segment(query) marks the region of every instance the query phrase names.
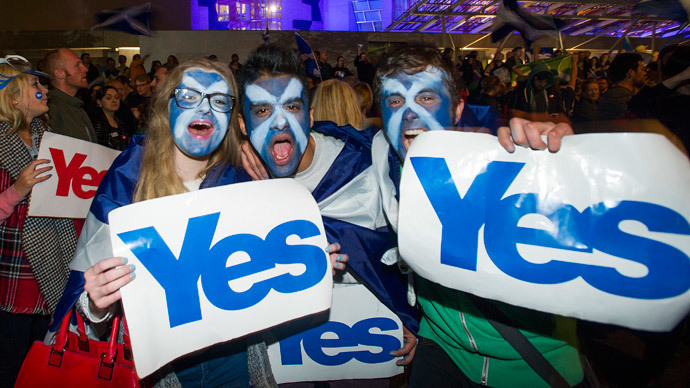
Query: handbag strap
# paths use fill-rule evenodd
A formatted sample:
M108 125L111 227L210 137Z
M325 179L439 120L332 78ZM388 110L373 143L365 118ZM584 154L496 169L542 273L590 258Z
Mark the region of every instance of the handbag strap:
M57 352L62 352L65 348L67 341L68 336L67 334L71 316L74 309L71 309L65 316L62 321L57 333L54 345L53 346L53 350Z
M500 335L514 348L533 370L553 388L569 388L570 384L565 379L541 353L518 329L502 322L510 322L510 320L492 303L470 294L472 301L475 306Z
M112 364L114 359L116 355L117 347L117 342L118 330L120 318L119 316L115 316L113 319L111 333L109 341L107 354L104 355L103 362L107 364Z

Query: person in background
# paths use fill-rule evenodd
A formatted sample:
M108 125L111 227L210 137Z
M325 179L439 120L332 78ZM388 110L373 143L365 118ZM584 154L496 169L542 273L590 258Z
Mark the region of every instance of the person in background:
M166 64L158 68L154 74L151 81L151 93L155 93L157 88L162 87L165 82L167 75L172 71L172 67L166 63Z
M354 61L354 64L357 70L357 76L360 81L372 85L376 69L370 60L367 53L362 51L361 45L358 45L358 54Z
M94 130L90 120L83 108L84 103L76 95L79 89L88 87L86 76L87 69L75 53L65 48L49 51L44 58L47 71L50 76L50 81L53 88L48 93L48 102L50 110L50 126L54 132L79 139L92 142L96 141Z
M134 108L142 104L151 97L151 81L147 74L141 74L135 79L134 84L135 93L128 95L125 101L129 108Z
M48 173L52 167L42 165L51 162L47 159L36 159L44 132L51 130L40 118L49 110L46 96L47 90L39 81L38 77L48 75L33 70L25 59L18 56L8 56L0 59L0 121L0 257L0 371L0 387L13 387L24 359L34 341L42 340L46 333L51 316L66 284L69 271L68 264L75 249L77 237L73 220L28 216L28 206L32 189L37 183L57 178Z
M112 58L107 58L106 62L106 66L101 75L103 79L106 83L111 80L116 79L119 73L116 67L115 60Z
M597 113L598 120L610 120L614 119L628 110L628 101L632 98L635 93L635 89L644 86L646 73L642 57L637 53L623 53L617 55L612 62L609 69L610 76L613 86L604 94L599 98Z
M139 54L135 54L132 59L129 71L129 79L132 84L140 75L145 75L146 71L144 67L144 62L148 56L143 57Z
M373 92L370 85L362 82L358 82L353 86L363 118L362 128L367 128L371 127L382 128L382 123L381 118L372 113L372 109L374 100Z
M127 121L121 119L117 113L120 106L120 97L116 88L112 86L105 86L98 91L95 99L96 103L97 109L92 112L91 118L95 131L98 143L107 147L121 151L125 149L135 129L128 126Z
M95 82L102 82L98 78L100 74L97 67L93 63L90 54L86 53L82 53L80 58L83 64L87 68L87 72L86 76L89 87Z
M357 98L353 89L347 84L341 81L333 79L321 82L314 93L312 102L313 116L314 121L331 121L340 127L348 125L359 130L363 129L363 118Z
M118 76L122 76L129 77L129 68L126 64L127 60L126 56L122 55L118 55L118 62L119 66L116 68L118 71Z
M146 74L150 77L149 78L153 79L153 77L157 69L158 69L162 66L161 61L157 60L153 60L151 64L151 70Z
M342 79L346 77L352 77L353 75L351 71L345 67L345 58L342 56L338 56L336 62L336 66L332 68L333 77L340 79Z
M593 80L587 80L582 85L582 93L579 99L575 103L573 118L573 122L593 121L597 120L597 103L599 99L599 89L597 81Z
M176 56L172 55L169 55L166 62L169 65L173 68L179 65L179 62Z

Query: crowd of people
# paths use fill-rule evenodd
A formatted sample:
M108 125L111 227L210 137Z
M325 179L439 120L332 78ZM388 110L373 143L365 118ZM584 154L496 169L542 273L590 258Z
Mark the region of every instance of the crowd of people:
M383 259L396 245L400 173L408 148L420 131L451 129L492 132L509 153L519 146L558 151L561 138L574 132L570 122L637 117L659 119L685 143L687 124L680 107L687 106L690 56L686 46L668 46L649 64L636 52L589 58L586 52L573 55L571 79L559 80L549 68L536 63L527 74L522 72L524 49L517 46L505 58L498 52L485 69L473 52L454 65L452 51L412 45L375 60L359 47L352 71L342 56L331 67L325 50L311 58L299 56L291 50L267 44L256 48L242 64L235 53L227 66L213 56L181 62L171 54L165 63L153 61L148 73L144 67L147 56L135 55L128 67L126 57L108 58L100 70L86 53L80 57L66 48L50 51L35 71L25 59L12 55L0 60L0 209L2 248L0 284L0 386L12 386L32 341L50 338L63 318L55 313L58 302L75 307L88 323L91 336L121 313L119 289L136 280L136 269L120 257L113 257L107 214L116 207L159 197L252 180L291 177L309 189L323 213L329 242L327 252L339 282L362 283L403 322L403 343L392 355L409 368L409 387L458 386L548 386L547 382L492 328L481 305L497 305L513 325L529 335L530 341L570 386L583 386L588 371L575 342L575 326L551 315L480 299L417 276L415 291L419 307L410 304L409 275ZM51 131L123 151L106 174L77 241L77 227L73 220L27 216L28 202L34 185L51 178L45 159L35 160L44 131ZM157 386L275 386L264 342L245 338L217 345L173 362L151 377L147 383ZM352 239L360 232L376 239ZM547 144L538 136L549 134Z

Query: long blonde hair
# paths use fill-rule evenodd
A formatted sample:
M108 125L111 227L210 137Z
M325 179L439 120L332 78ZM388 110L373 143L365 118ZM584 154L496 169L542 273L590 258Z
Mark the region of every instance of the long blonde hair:
M174 159L174 148L176 147L169 122L169 104L171 95L181 82L185 71L195 68L220 74L227 82L232 96L237 97L237 86L234 78L226 66L203 59L195 59L183 63L173 69L162 87L158 87L156 92L152 98L149 125L144 143L144 153L140 171L140 176L134 191L134 202L186 192L187 190L176 171ZM219 147L214 151L200 176L206 176L211 169L218 165L229 163L236 166L240 164L239 133L237 114L238 108L234 107L231 116L227 133Z
M332 121L339 126L349 125L362 130L363 122L363 118L355 92L348 84L338 80L331 79L321 83L317 88L314 94L312 103L314 120L319 121Z
M14 106L13 101L19 98L28 90L29 84L29 76L19 71L8 64L4 63L0 65L0 75L7 77L16 77L8 82L3 89L0 90L0 121L4 121L10 123L11 132L15 131L26 124L25 120L26 114Z

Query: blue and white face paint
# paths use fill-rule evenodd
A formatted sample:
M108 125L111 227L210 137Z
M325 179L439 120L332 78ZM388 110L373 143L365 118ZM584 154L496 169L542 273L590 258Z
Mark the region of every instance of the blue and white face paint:
M169 118L174 140L179 149L189 156L196 157L204 157L216 150L223 140L227 132L231 113L222 113L212 110L208 99L204 98L199 106L193 109L180 108L176 103L174 97L169 100ZM231 95L227 81L218 73L194 68L185 71L181 82L176 89L193 89L206 94L221 93Z
M264 76L245 87L244 111L246 130L252 144L259 153L273 175L277 177L289 176L295 172L307 147L310 127L310 121L307 96L301 82L297 78L288 76L280 76L276 77Z
M443 130L454 125L453 99L443 80L444 72L436 67L428 66L425 70L411 75L403 72L393 77L383 77L381 81L381 105L385 131L392 147L400 157L404 159L408 148L416 136L424 131L431 130Z

